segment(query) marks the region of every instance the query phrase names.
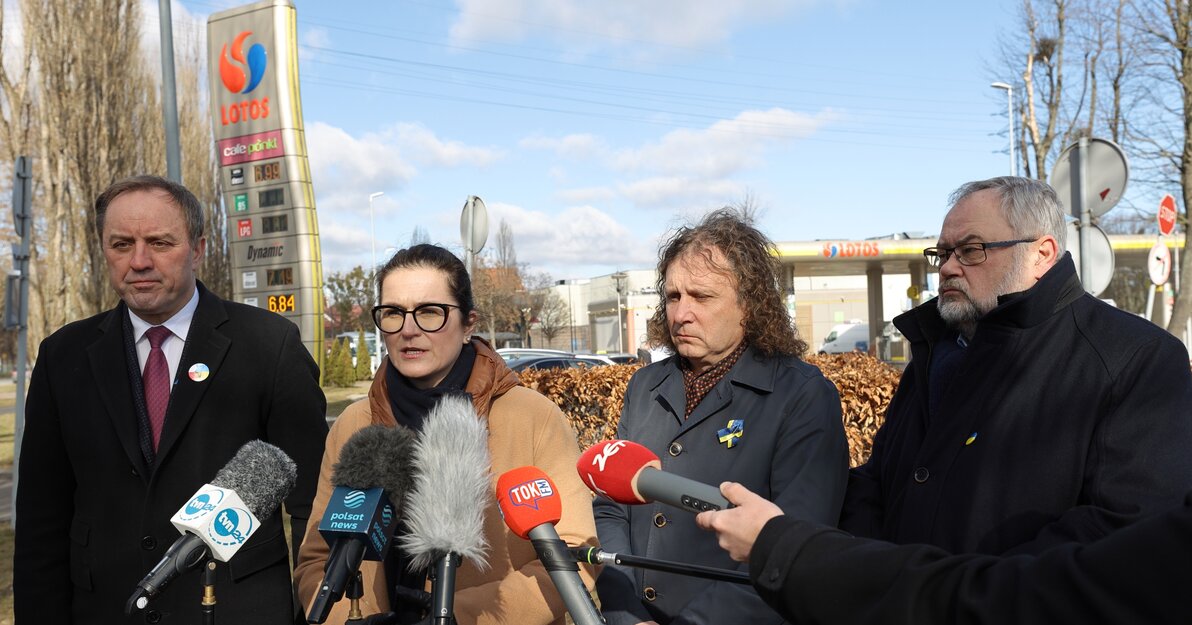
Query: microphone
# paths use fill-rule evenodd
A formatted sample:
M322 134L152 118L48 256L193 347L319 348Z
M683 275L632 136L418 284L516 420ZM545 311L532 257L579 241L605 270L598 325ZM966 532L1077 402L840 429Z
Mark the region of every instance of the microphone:
M413 454L414 482L404 510L408 533L401 537L401 546L410 557L412 570L426 569L433 563L431 623L445 623L452 621L456 570L465 558L482 570L487 568L486 554L488 546L484 533L484 511L490 498L490 458L486 423L476 414L468 394L444 395L427 416L415 444Z
M622 504L642 504L656 501L697 513L709 510L719 510L733 507L715 487L673 474L662 471L660 459L643 445L625 440L612 440L596 444L586 450L577 461L577 470L582 480L594 492Z
M747 585L751 584L749 574L739 571L643 557L617 553L607 552L598 547L578 547L569 549L578 561L590 564L601 565L610 563L619 565L660 571L688 576Z
M410 457L415 435L407 428L372 425L356 431L343 446L338 461L333 467L331 481L334 487L318 529L331 548L324 570L324 577L308 614L308 623L325 623L333 605L342 599L348 584L359 568L362 560L382 561L386 556L399 521L399 511L410 485Z
M554 526L561 519L562 501L553 483L540 468L526 466L507 471L497 481L497 498L499 507L506 524L513 533L522 538L530 540L540 560L546 569L575 625L599 625L607 622L598 610L579 576L577 563L569 548L560 538Z
M228 561L261 525L259 519L270 517L295 484L297 469L295 463L281 449L259 440L253 440L243 445L233 458L174 515L171 522L183 535L172 544L158 564L140 581L126 605L125 612L129 616L135 608L142 609L176 577L198 567L209 556L220 561Z

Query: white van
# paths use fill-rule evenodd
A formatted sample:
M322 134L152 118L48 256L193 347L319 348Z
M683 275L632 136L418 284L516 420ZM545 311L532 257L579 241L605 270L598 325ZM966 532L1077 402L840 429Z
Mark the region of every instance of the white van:
M854 351L867 352L869 347L869 328L867 323L853 322L835 325L824 339L824 344L819 348L819 353L846 353Z

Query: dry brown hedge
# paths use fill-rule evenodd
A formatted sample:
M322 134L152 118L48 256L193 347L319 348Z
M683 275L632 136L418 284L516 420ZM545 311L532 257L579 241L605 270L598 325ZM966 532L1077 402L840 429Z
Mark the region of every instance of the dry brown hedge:
M519 374L524 384L538 391L560 406L576 431L580 448L585 449L594 443L614 437L627 382L639 365L610 365L580 369L528 370ZM898 370L872 357L859 353L809 356L806 360L821 369L826 377L834 383L840 392L845 431L849 446L851 464L855 466L867 459L871 449L873 437L884 418L885 409L892 397L900 375Z

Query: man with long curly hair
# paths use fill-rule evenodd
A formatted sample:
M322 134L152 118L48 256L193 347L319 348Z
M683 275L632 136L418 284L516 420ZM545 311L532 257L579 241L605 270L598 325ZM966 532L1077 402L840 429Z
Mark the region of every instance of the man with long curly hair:
M648 326L650 344L665 346L678 355L640 369L628 383L617 437L643 444L661 458L663 471L712 485L727 480L740 482L778 504L787 514L835 525L843 499L848 463L838 392L818 369L800 360L807 346L798 336L784 301L773 243L734 210L724 208L708 215L697 226L680 228L660 253L657 288L663 296ZM768 608L750 587L666 573L607 567L596 583L605 615L611 625L646 623L781 623L783 618ZM594 506L600 543L605 550L723 568L739 568L708 534L697 528L694 515L659 503L628 507L597 496Z

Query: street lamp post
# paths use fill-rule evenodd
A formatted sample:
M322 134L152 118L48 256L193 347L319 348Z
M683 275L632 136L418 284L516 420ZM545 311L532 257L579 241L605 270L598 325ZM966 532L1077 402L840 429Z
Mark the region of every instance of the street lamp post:
M376 284L376 272L377 266L375 252L375 223L373 207L373 201L378 197L384 195L384 192L377 192L369 194L370 228L370 236L372 263L371 279L374 285L374 304L379 304L380 300L379 285ZM380 360L380 330L374 327L374 348L373 353L377 360L371 363L374 373L379 366Z
M628 275L623 272L617 272L611 276L615 283L615 288L617 295L616 323L617 327L618 353L624 353L623 340L623 336L621 304L621 296L624 292L625 285L623 285Z
M1008 106L1009 143L1010 176L1016 175L1016 162L1014 156L1015 133L1013 107L1013 89L1011 85L1003 82L995 82L991 84L991 88L1002 89L1007 92Z

